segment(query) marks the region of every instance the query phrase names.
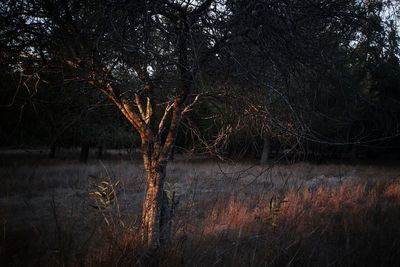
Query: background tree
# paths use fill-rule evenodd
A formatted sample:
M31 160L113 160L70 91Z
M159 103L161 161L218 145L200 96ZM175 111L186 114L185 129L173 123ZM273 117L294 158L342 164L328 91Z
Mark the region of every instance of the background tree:
M372 102L363 97L355 73L358 64L367 64L374 68L381 65L376 62L367 63L375 58L382 58L390 32L395 33L389 28L390 19L396 19L392 9L399 11L395 1L370 1L366 2L344 1L328 1L242 1L235 1L232 8L242 17L235 29L240 37L241 43L232 43L225 55L226 69L233 65L234 84L246 83L264 90L264 96L269 95L268 101L259 97L253 98L267 115L263 125L268 125L272 132L281 133L290 138L286 138L306 150L335 149L336 156L340 154L335 145L342 145L342 151L346 144L371 143L382 137L373 133L376 124L393 117L386 112L382 113L370 108ZM396 121L386 122L386 138L396 136ZM380 80L385 80L397 88L392 79L380 72L381 78L371 78L375 84ZM357 61L354 57L359 47L364 47L365 53L369 55ZM371 119L368 125L357 124L361 115ZM376 108L389 108L387 104L376 102ZM384 114L384 120L377 118L378 114ZM281 113L288 116L280 117ZM271 110L272 106L279 107Z

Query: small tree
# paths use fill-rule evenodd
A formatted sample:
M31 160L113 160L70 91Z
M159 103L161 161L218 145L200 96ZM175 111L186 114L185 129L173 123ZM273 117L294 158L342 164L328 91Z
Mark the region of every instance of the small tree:
M222 7L220 1L213 0L197 1L150 1L146 0L121 2L115 1L90 1L66 0L46 1L39 0L29 1L21 0L2 4L3 11L14 9L13 17L20 23L14 26L24 34L6 37L23 51L27 60L38 66L57 69L64 80L70 83L81 83L86 93L94 97L100 91L111 100L140 135L144 166L147 177L147 185L143 207L141 227L142 241L150 247L156 247L169 236L171 207L164 190L167 164L172 155L182 117L193 107L199 98L199 94L194 95L194 90L201 89L196 86L202 65L209 57L213 57L229 36L229 30L223 27L228 19L228 10Z

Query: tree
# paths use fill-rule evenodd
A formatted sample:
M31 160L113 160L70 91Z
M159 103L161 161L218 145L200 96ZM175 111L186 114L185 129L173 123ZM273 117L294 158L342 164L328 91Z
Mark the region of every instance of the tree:
M111 1L44 0L22 1L2 3L3 10L16 9L14 16L20 23L18 28L24 29L26 36L19 35L8 37L8 44L13 43L21 51L26 51L27 60L39 66L56 69L70 83L86 83L85 93L93 96L100 91L112 101L140 136L144 165L147 176L147 187L143 206L141 232L142 240L150 247L157 247L162 242L168 240L171 210L171 205L164 190L167 164L172 155L182 117L196 104L200 95L194 95L202 64L217 51L228 37L230 31L222 28L228 18L228 10L221 8L220 1L211 0L199 1Z
M263 112L251 112L258 115L265 114L264 125L273 133L282 132L294 142L307 147L309 143L313 146L345 144L364 142L373 142L376 138L393 136L397 127L395 121L387 122L392 117L386 111L380 119L378 110L394 109L387 103L380 102L373 111L370 106L374 101L365 100L360 94L360 89L355 72L358 64L370 66L369 78L363 74L368 70L361 66L362 77L370 84L375 84L376 89L394 92L396 73L390 79L388 73L396 72L394 65L384 71L381 58L384 50L389 43L386 36L390 31L390 27L385 27L383 21L395 18L391 13L388 19L382 17L390 3L398 13L398 1L372 1L360 2L348 0L340 1L327 0L321 1L235 1L232 10L241 15L241 22L234 29L240 33L242 41L239 45L231 44L227 57L228 67L235 76L235 82L244 80L253 87L261 87L272 102L259 97L254 99ZM386 128L384 136L377 136L374 129L383 126L372 126L384 123ZM364 58L360 60L353 57L357 53L358 47L363 49ZM357 124L361 117L369 117L369 125ZM231 63L238 60L242 67L237 72L237 64ZM246 5L250 6L243 16L242 11ZM386 84L386 86L376 86L376 84ZM272 109L274 101L277 108ZM288 117L279 117L286 113ZM288 122L293 126L288 128Z

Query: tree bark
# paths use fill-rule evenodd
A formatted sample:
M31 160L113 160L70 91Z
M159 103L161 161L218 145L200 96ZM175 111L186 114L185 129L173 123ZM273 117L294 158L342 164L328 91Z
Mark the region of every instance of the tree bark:
M270 153L270 139L266 137L263 140L263 148L261 157L260 162L261 165L266 164L268 162Z
M154 164L148 163L146 167L147 181L147 188L143 205L141 228L141 236L144 243L150 248L157 248L160 244L168 241L170 237L171 225L171 206L168 200L166 192L164 190L164 182L166 174L166 166L157 162Z

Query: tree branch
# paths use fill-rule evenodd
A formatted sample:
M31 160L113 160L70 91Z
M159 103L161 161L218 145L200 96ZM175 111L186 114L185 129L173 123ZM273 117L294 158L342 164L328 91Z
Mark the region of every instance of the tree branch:
M101 91L108 97L112 100L119 109L132 125L133 125L140 135L144 133L145 129L145 126L139 116L132 110L130 105L128 101L124 99L118 99L115 95L112 86L108 83L105 88L101 88Z

